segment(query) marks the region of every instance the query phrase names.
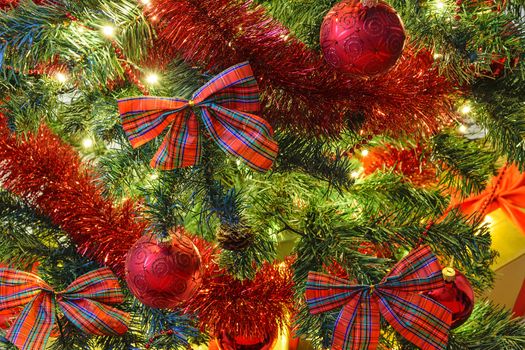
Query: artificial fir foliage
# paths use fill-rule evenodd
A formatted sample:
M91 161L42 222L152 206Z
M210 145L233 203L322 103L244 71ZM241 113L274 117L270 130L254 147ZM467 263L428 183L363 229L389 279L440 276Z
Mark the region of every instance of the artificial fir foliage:
M479 295L492 286L494 275L490 268L497 256L483 218L500 198L489 184L497 182L499 169L507 167L518 173L525 168L525 46L524 1L431 0L387 1L403 20L407 40L400 59L388 72L367 79L338 72L324 59L319 37L323 19L339 0L65 0L0 2L0 262L18 270L31 271L59 291L86 273L108 266L119 279L124 299L118 308L130 316L127 332L120 336L90 335L59 316L47 347L51 349L176 349L220 339L272 338L276 330L288 327L317 348L331 346L339 308L312 315L305 300L308 275L312 271L350 281L349 285L376 286L408 252L427 245L442 266L454 257L456 267ZM200 161L193 166L163 170L150 167L150 161L162 144L164 133L134 150L119 117L117 101L136 96L170 96L187 100L189 109L192 95L221 71L246 60L253 69L252 89L244 96L253 104L260 102L260 115L269 126L262 131L275 142L267 172L257 172L219 149L213 136L199 139ZM170 231L183 227L199 251L201 286L194 294L170 309L153 308L140 303L125 283L127 251L144 234L164 240ZM525 349L525 323L500 307L478 298L474 310L464 324L452 330L440 329L440 344L449 349ZM379 349L414 349L414 345L383 319L377 341ZM466 215L459 204L479 194L486 199ZM16 349L5 336L9 325L0 331L1 348ZM250 126L239 122L238 129L248 135ZM213 95L205 108L217 108ZM226 109L240 101L226 101ZM226 127L235 139L236 130Z

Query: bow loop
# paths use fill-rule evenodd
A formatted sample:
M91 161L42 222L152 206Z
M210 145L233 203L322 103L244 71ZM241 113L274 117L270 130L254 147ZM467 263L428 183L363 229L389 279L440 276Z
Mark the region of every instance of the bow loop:
M278 146L273 139L273 130L265 120L253 114L260 110L258 86L249 63L245 62L228 69L216 76L194 93L190 100L160 97L142 97L119 100L118 104L124 130L133 147L138 147L152 140L161 134L165 129L169 128L161 145L151 161L151 166L167 170L194 165L200 160L201 144L200 124L204 124L204 129L215 143L225 152L237 157L254 169L264 171L269 169L277 155Z
M355 350L376 349L379 342L381 316L398 332L415 345L426 350L445 349L452 317L450 311L435 301L419 294L420 292L441 287L444 283L439 263L428 247L422 247L413 251L396 265L380 284L370 286L360 285L352 286L349 281L322 273L310 272L307 280L306 300L312 314L324 312L343 306L335 325L332 346L333 350L346 349Z
M66 316L68 320L86 333L98 335L116 335L126 333L130 315L107 304L121 303L124 297L120 289L117 278L106 268L99 269L83 275L73 282L63 292L55 293L53 289L37 276L29 273L12 269L2 268L0 272L0 307L12 306L25 306L7 332L6 338L20 349L24 350L37 349L44 349L55 323L55 314L56 306Z
M359 297L361 293L365 291L368 287L363 285L357 286L350 285L349 281L338 277L316 272L309 272L306 288L306 300L312 314L315 314L329 311L333 309L338 308L347 303L351 300Z

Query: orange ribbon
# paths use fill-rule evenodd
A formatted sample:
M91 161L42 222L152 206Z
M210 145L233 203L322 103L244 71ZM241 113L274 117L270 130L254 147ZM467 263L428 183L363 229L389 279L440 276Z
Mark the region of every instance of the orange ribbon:
M509 165L500 169L499 175L493 178L491 182L484 191L477 195L470 197L455 205L460 211L466 215L471 215L477 213L480 215L485 215L499 208L518 226L525 235L525 213L522 208L525 208L525 174L520 172L518 168L514 165Z

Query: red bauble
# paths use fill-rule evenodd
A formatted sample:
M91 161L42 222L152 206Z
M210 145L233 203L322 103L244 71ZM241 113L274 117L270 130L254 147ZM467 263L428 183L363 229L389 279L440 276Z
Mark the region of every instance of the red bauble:
M273 333L272 335L268 335L264 337L233 336L222 330L215 340L217 345L220 350L268 350L272 348L275 343L277 339L277 332Z
M155 237L143 236L133 245L128 253L126 261L126 280L129 288L136 298L144 304L154 308L173 308L192 297L201 284L201 260L199 252L191 240L182 234L174 234L169 241L159 242Z
M325 60L339 71L362 76L371 76L385 72L394 66L403 51L405 39L405 31L400 18L392 8L383 2L379 2L377 6L368 8L363 6L359 0L345 0L333 7L324 18L321 28L320 41Z
M474 292L467 278L462 274L456 270L455 280L451 282L446 282L444 287L426 293L424 294L448 308L452 313L452 328L458 327L464 323L472 313L474 305Z

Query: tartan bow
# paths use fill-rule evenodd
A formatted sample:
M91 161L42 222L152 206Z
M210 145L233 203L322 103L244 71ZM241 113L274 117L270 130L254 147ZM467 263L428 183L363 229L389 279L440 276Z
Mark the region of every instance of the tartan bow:
M117 279L108 268L103 268L86 273L74 281L63 292L56 292L45 282L39 277L31 273L8 268L0 268L0 310L25 306L7 332L6 338L20 349L25 350L34 350L45 349L48 340L55 323L55 314L57 306L70 322L85 332L96 335L115 335L124 334L128 328L129 314L107 305L121 303L124 298Z
M273 130L265 120L253 114L260 110L258 86L249 63L245 62L231 67L219 74L195 92L190 100L162 97L137 97L119 100L118 105L124 131L134 149L152 140L169 127L168 131L161 145L151 161L151 166L166 170L194 165L199 161L201 153L201 134L199 128L203 125L208 134L222 150L239 158L249 166L260 171L268 170L276 157L278 149L277 143L273 139Z
M347 280L316 272L309 273L306 289L306 300L312 314L322 313L343 306L335 324L331 349L350 349L354 350L377 349L380 333L380 315L384 318L395 330L412 343L422 349L446 349L451 321L451 312L438 303L419 293L441 287L444 283L440 266L437 259L427 246L415 250L396 264L389 274L376 286L352 285Z

